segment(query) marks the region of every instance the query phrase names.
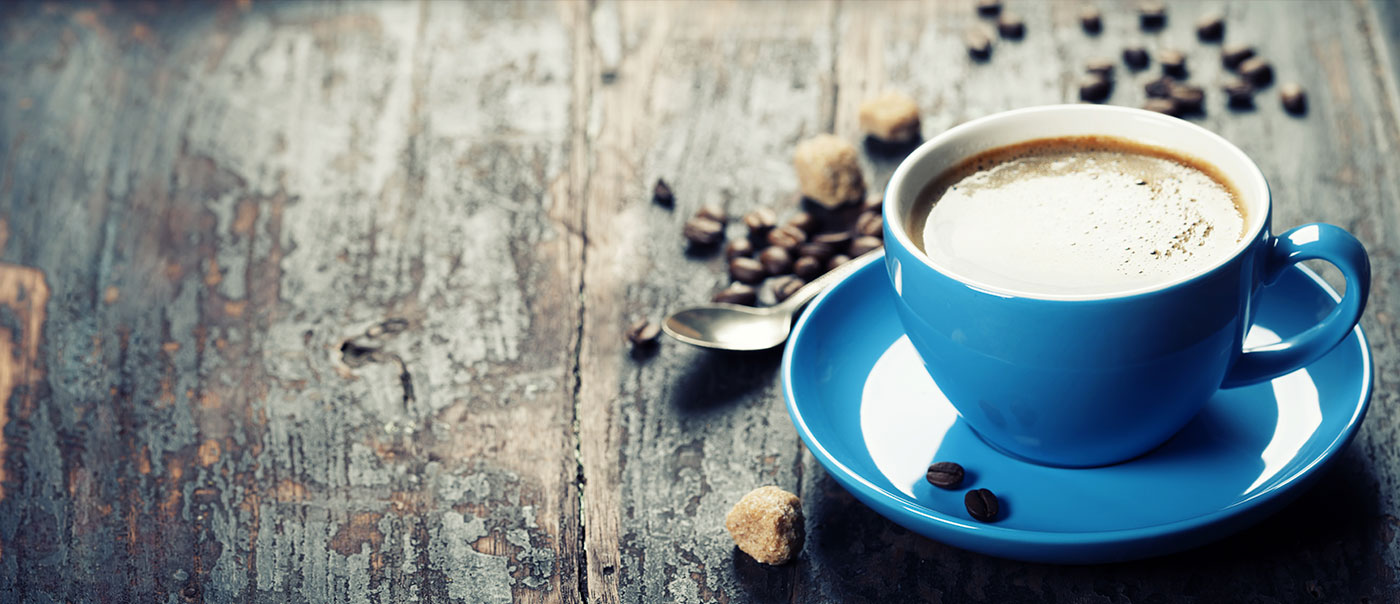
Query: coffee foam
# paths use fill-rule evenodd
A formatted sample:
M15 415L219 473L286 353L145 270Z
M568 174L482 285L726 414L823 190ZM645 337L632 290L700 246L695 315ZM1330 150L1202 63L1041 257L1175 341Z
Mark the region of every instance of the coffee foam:
M922 194L912 224L916 243L937 263L955 273L991 286L1029 293L1083 295L1108 294L1152 286L1207 269L1230 254L1243 235L1245 218L1237 203L1238 195L1214 169L1188 158L1121 139L1102 137L1072 137L1027 142L978 154L935 181Z

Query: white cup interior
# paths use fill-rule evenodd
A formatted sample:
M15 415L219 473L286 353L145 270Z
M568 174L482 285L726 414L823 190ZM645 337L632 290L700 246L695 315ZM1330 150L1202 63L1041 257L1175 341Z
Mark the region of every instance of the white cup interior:
M1208 272L1238 255L1259 236L1267 221L1270 197L1265 179L1257 166L1238 148L1215 133L1180 119L1140 109L1099 105L1052 105L1008 111L977 119L949 129L921 145L904 160L891 178L886 193L885 219L898 243L911 251L933 269L983 290L1017 296L1050 299L1103 299L1143 293L1166 288ZM1229 256L1210 266L1171 281L1129 291L1087 295L1058 295L1006 290L955 274L934 262L914 246L908 234L908 223L913 205L926 184L964 159L983 151L1035 139L1086 135L1112 136L1166 149L1201 160L1219 169L1240 194L1247 218L1246 235Z

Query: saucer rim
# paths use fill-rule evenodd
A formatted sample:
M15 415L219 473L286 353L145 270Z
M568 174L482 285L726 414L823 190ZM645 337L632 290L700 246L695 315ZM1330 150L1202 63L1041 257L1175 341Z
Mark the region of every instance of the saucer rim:
M926 527L972 538L1007 545L1063 546L1073 548L1149 542L1196 532L1267 509L1273 503L1286 503L1285 496L1294 494L1295 488L1306 485L1352 441L1368 409L1373 389L1373 360L1368 340L1359 322L1352 330L1358 341L1362 359L1362 387L1352 415L1326 448L1277 484L1213 511L1168 522L1140 527L1097 531L1051 531L1004 527L993 524L974 524L923 505L912 506L903 498L876 484L844 464L821 444L812 432L797 404L793 388L792 356L809 323L831 296L866 271L884 269L884 251L878 258L820 294L807 307L794 326L783 354L781 369L784 396L789 416L807 448L842 485L882 515L900 524L911 519ZM1340 302L1341 296L1317 274L1306 266L1295 264L1287 270L1299 270L1335 302Z

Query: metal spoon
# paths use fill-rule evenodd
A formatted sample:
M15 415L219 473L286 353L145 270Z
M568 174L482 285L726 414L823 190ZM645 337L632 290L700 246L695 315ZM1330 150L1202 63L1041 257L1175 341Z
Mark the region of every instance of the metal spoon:
M682 309L670 315L663 323L662 328L665 333L682 342L706 348L735 351L755 351L769 349L784 343L790 333L794 315L819 293L844 279L880 256L882 251L875 250L847 262L808 283L782 302L770 307L760 308L724 303L714 303Z

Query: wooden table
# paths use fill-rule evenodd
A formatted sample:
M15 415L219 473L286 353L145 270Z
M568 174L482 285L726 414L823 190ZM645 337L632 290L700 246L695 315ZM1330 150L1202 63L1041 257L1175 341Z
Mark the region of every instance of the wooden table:
M647 3L105 4L0 5L0 570L0 600L8 602L297 602L714 601L1395 602L1400 585L1400 360L1396 315L1400 313L1400 96L1395 85L1400 9L1361 2L1173 4L1167 29L1143 34L1129 7L1103 1L1105 32L1090 38L1078 29L1078 2L1008 2L1029 24L1023 42L998 42L989 64L971 63L959 39L975 18L969 0L938 3ZM1369 246L1375 277L1364 323L1375 355L1375 395L1360 436L1315 489L1261 525L1210 546L1163 558L1108 566L1066 567L1010 562L961 551L905 531L854 500L805 452L779 395L778 352L723 356L666 341L654 355L631 355L621 333L632 320L705 299L724 281L721 258L684 255L679 226L703 202L722 204L733 215L764 204L790 212L797 200L789 155L799 139L828 130L856 140L858 102L889 86L919 99L926 135L995 110L1073 100L1083 61L1135 42L1189 50L1192 79L1210 89L1203 125L1232 139L1258 160L1274 188L1278 228L1319 220L1346 226ZM1249 113L1225 110L1216 48L1195 42L1191 25L1206 8L1225 7L1229 40L1251 42L1312 96L1308 116L1286 116L1272 87ZM774 483L804 497L809 545L796 564L764 568L734 549L722 517L741 494ZM1111 103L1140 105L1147 73L1121 75ZM675 184L675 210L650 203L650 185L660 176ZM866 158L869 180L882 185L899 158Z

